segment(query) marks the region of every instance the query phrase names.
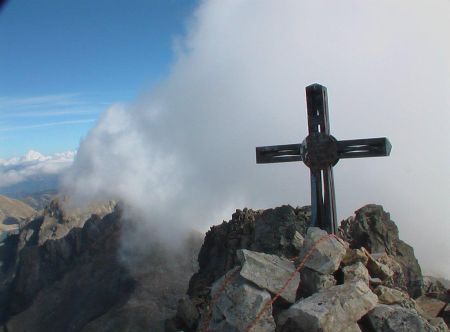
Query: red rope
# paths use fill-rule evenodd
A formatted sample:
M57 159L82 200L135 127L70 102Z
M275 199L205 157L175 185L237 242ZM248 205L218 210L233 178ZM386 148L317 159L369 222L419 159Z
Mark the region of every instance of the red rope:
M200 327L200 331L207 332L207 329L212 315L212 311L215 304L224 291L227 285L237 276L241 269L240 268L236 268L235 270L226 277L225 278L221 286L214 296L212 298L206 315L201 328Z
M303 268L307 261L311 256L313 252L316 248L318 244L327 239L332 237L337 238L337 236L333 234L327 234L318 239L311 247L303 258L299 265L296 269L290 276L281 288L272 299L271 301L267 302L263 308L258 314L250 325L247 327L246 332L250 332L253 329L264 314L276 301L286 289L297 273Z
M257 315L250 325L247 327L246 332L250 332L254 328L258 322L269 308L271 308L292 281L297 273L303 268L307 261L311 256L318 245L320 243L326 239L334 238L341 242L341 239L334 234L328 234L323 236L316 241L312 245L296 269L290 276L286 281L280 290L274 296L271 301L267 302L261 311ZM211 300L209 308L204 320L203 326L201 327L200 331L206 332L212 315L213 306L222 294L227 286L237 275L240 270L241 269L237 269L226 277L223 283L220 288Z

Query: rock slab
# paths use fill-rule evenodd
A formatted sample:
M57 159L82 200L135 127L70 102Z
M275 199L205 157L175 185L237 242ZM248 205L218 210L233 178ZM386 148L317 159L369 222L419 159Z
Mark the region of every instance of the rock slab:
M246 280L239 276L233 277L239 267L237 267L231 270L216 282L213 285L211 292L212 299L217 297L217 301L213 304L212 315L207 331L236 332L246 331L257 315L271 299L270 293L265 290L259 289L249 284ZM253 328L254 331L267 332L271 332L275 331L275 323L271 308L265 312L265 313ZM226 280L231 280L224 288L223 286Z
M306 262L305 266L322 274L332 274L338 269L341 262L346 253L347 249L346 245L342 242L333 237L331 237L318 243L312 254ZM312 246L323 237L327 235L327 232L316 227L308 228L303 247L300 255L299 260L303 259L307 254Z
M357 321L369 311L374 308L377 303L377 296L373 293L365 282L358 281L332 287L315 294L294 304L287 310L280 314L279 325L281 324L283 332L297 331L302 332L326 332L349 331L359 331Z
M300 274L295 272L295 267L293 263L287 259L279 257L280 256L265 254L244 249L237 251L237 256L242 265L242 268L240 272L240 276L275 295L279 292L290 277L294 274L294 276L286 288L281 294L281 298L290 303L295 303L297 289L300 281Z
M367 324L372 331L387 332L433 332L438 330L418 315L414 311L395 305L391 306L383 304L379 304L378 306L368 313L364 320L364 324Z

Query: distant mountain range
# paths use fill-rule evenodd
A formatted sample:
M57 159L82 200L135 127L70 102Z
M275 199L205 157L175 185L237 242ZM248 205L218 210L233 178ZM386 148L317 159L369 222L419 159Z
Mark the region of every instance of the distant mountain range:
M63 171L72 164L75 155L75 151L69 151L46 156L36 151L30 150L24 156L5 159L0 159L0 195L4 195L13 198L23 200L37 210L41 209L55 196L59 181L59 178Z

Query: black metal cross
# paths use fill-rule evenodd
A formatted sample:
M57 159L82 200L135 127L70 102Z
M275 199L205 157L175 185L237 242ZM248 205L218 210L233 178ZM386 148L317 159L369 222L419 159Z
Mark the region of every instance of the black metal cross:
M336 233L338 226L336 214L336 207L332 167L342 158L352 158L388 156L391 150L391 144L387 138L375 138L337 141L330 133L328 110L327 91L325 86L314 84L306 87L307 110L309 135L299 144L295 144L259 147L256 148L256 163L272 163L298 161L302 161L310 168L311 188L311 206L312 210L311 225L325 230L330 233Z

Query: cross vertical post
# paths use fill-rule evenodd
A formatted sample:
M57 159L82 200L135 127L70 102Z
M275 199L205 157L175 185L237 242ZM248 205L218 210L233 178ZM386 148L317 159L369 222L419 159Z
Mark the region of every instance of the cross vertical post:
M315 227L319 227L326 230L330 233L336 233L337 229L336 207L332 165L320 165L310 164L311 190L311 225ZM306 144L308 144L308 137L311 144L314 137L324 137L319 134L330 136L327 90L326 87L316 84L306 87L307 110L309 135L306 139ZM313 149L314 147L309 146L308 149Z

